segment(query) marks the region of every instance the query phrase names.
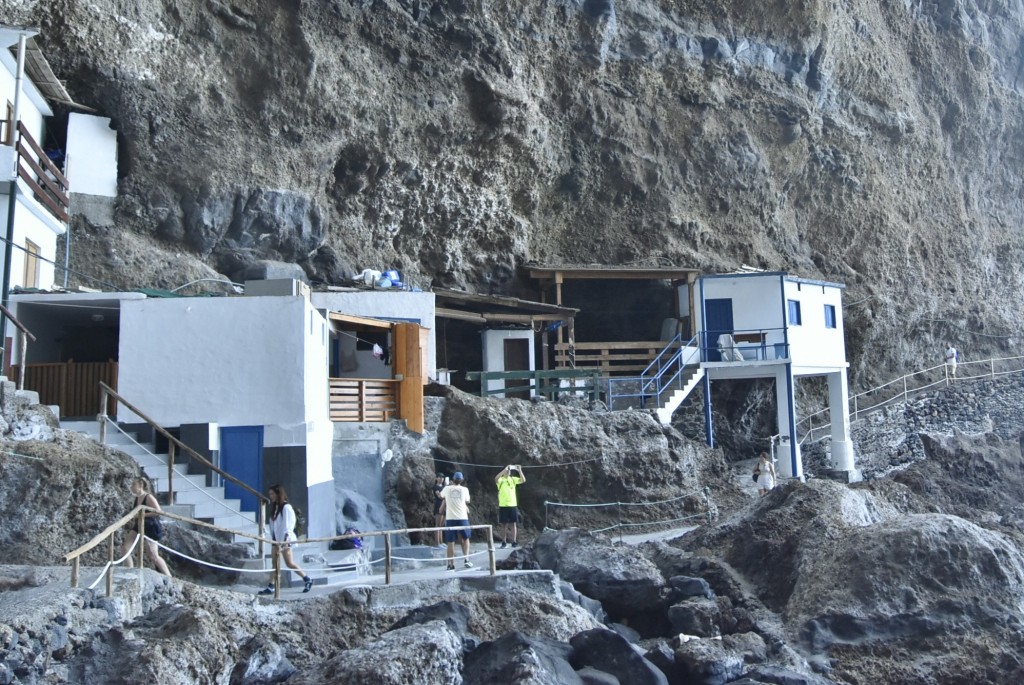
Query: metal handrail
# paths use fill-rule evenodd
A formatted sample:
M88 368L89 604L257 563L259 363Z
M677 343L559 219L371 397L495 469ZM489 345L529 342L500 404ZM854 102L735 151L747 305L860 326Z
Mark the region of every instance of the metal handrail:
M682 340L682 335L677 333L655 357L640 376L617 378L609 378L609 407L613 405L615 399L623 398L638 397L643 401L649 397L660 398L663 393L681 378L684 371L687 367L683 363L684 358L693 343L697 340L698 336L693 336L683 345ZM612 390L616 385L620 385L633 382L638 385L638 392L633 393L627 392L617 393ZM675 352L666 360L662 360L671 350ZM647 374L654 369L658 370L652 375ZM671 371L671 375L666 380L665 376Z
M106 424L109 419L106 413L108 398L112 397L138 416L169 441L168 462L168 491L169 503L173 504L174 500L173 484L175 448L182 450L186 456L195 460L256 497L258 502L258 525L261 532L265 526L266 509L264 505L270 500L265 496L234 476L224 471L177 438L120 395L107 384L100 382L100 411L98 415L100 437L99 442L105 445L106 431ZM264 550L261 540L258 552L262 558Z
M939 386L947 387L954 382L949 373L949 366L943 363L907 374L860 393L849 395L848 400L853 408L851 423L859 420L867 414L899 401L907 402L911 396ZM988 372L970 376L958 375L955 380L960 381L974 380L1024 372L1024 355L1011 357L996 357L985 360L958 362L958 368L974 365L988 365ZM824 408L805 417L796 423L798 429L806 423L800 445L804 444L809 440L815 440L814 433L830 428L831 424L830 420L817 426L813 425L813 418L829 414L830 408ZM865 407L861 406L860 399L870 395L876 395L889 387L902 385L902 390L898 390L895 394L880 401ZM937 381L929 381L913 388L909 382L922 375L933 373L941 368L944 377ZM996 372L996 362L1018 362L1021 368Z
M83 545L65 555L65 561L72 562L71 587L78 587L81 556L109 538L109 558L107 572L107 596L112 596L113 552L113 535L134 519L137 523L140 537L144 534L144 518L149 513L155 513L160 516L217 531L247 537L257 541L262 549L268 542L273 548L273 581L275 588L275 599L280 597L280 550L284 543L265 538L262 534L256 535L219 526L143 505L138 505ZM392 578L391 536L420 532L427 533L446 530L447 526L440 527L410 528L344 534L328 537L304 539L303 544L330 542L346 539L373 537L384 537L385 569L385 584L390 585ZM494 546L493 527L489 523L458 527L476 530L485 530L487 534L488 568L490 576L496 575L496 551ZM144 545L139 545L138 558L138 568L143 568Z

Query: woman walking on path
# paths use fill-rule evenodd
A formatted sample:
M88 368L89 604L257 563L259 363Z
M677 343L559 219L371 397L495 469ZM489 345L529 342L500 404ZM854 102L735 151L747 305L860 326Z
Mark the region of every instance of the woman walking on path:
M167 576L172 577L165 561L160 557L157 543L163 536L163 530L159 519L160 505L151 491L149 480L141 477L133 478L129 487L134 498L132 508L144 505L156 511L146 511L144 522L144 543L146 552L157 571ZM138 536L137 530L127 530L121 550L121 556L126 555ZM133 567L133 555L128 555L124 563L129 567Z
M284 488L279 484L269 487L268 494L270 501L270 527L272 539L276 542L283 543L275 546L280 551L281 557L287 567L298 572L304 581L303 593L309 592L314 580L304 572L293 560L291 547L297 537L294 531L296 523L296 516L294 508L289 502ZM262 595L274 594L275 587L272 581L267 587L258 593Z
M776 480L776 472L773 464L766 452L761 452L757 465L755 466L754 473L757 477L757 481L760 495L763 496L769 491L774 488Z

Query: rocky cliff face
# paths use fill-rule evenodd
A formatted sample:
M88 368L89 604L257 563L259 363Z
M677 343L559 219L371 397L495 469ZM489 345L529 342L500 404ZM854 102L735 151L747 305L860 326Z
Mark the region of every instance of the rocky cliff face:
M120 285L179 285L203 266L237 277L259 258L297 262L314 279L337 282L365 266L396 266L415 282L505 293L518 290L516 268L527 261L690 266L709 271L747 265L846 282L852 375L869 380L885 368L934 358L938 339L951 338L974 356L1011 346L1022 316L1021 162L1024 152L1022 9L1008 0L785 2L558 0L527 4L401 0L123 2L119 0L1 0L6 22L39 24L49 57L77 100L114 119L121 146L121 193L114 227L75 226L79 268ZM146 258L158 244L166 257Z

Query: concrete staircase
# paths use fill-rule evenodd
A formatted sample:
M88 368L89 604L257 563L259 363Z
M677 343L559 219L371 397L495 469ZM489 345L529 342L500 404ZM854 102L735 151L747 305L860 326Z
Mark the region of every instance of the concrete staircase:
M700 366L689 367L684 371L680 380L682 386L671 393L663 404L656 411L657 418L664 425L669 425L673 414L691 392L701 381L706 373Z
M209 487L206 475L189 474L187 462L177 458L174 468L175 502L162 507L169 512L208 522L221 527L254 535L259 533L256 513L241 510L240 500L226 498L223 486ZM108 425L106 437L106 444L133 457L151 480L157 494L167 493L167 453L157 453L153 443L139 443L134 436ZM95 421L62 421L61 428L85 434L95 440L99 440L99 424ZM251 538L235 535L234 542L256 545Z

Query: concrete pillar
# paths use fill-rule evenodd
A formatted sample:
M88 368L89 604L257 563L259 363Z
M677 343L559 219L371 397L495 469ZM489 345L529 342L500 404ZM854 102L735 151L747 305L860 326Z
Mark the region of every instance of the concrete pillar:
M848 393L847 375L845 369L827 375L829 394L829 405L831 420L831 450L832 468L836 470L851 472L855 471L854 452L850 434L849 404Z
M780 478L795 478L803 481L802 460L799 443L796 438L795 417L796 413L795 398L795 383L792 373L792 368L790 364L786 364L783 368L776 372L775 385L776 389L777 419L779 428L780 440L776 453L777 459L776 469Z

